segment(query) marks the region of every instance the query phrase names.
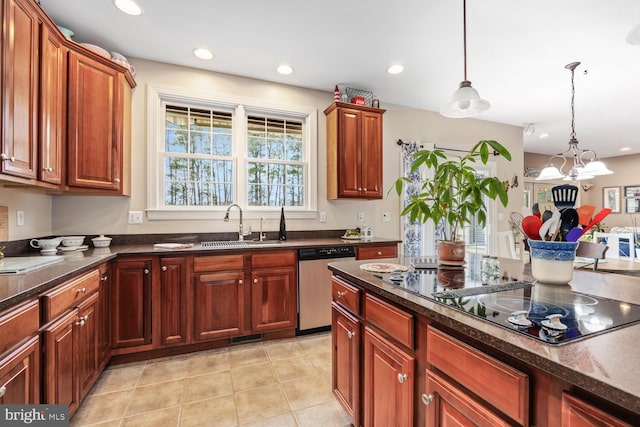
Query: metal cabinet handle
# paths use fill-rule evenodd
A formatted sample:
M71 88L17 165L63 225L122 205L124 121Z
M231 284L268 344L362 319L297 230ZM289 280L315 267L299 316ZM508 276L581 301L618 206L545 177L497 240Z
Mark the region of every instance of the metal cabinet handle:
M117 184L120 183L120 179L119 178L115 178L113 182Z
M427 406L433 402L434 398L432 394L426 395L428 394L422 394L421 397L421 399L424 405Z
M346 294L346 292L341 291L337 291L337 298L341 298L345 296Z
M347 333L348 338L351 339L355 336L355 332L349 331Z
M403 383L408 379L408 375L406 374L398 374L397 376L398 382L402 384Z
M366 186L365 188L363 188L364 191L368 191L367 190Z
M258 279L256 277L253 281L253 283L257 284L258 283Z
M43 171L48 172L53 172L53 168L49 167L45 167L44 166Z
M88 319L89 321L89 316L87 313L87 315L80 318L76 323L76 325L80 326L84 326Z
M104 282L108 281L108 276L106 275L104 275L100 280Z
M241 286L243 284L243 280L241 279L239 279L238 282Z
M381 250L380 252L379 250L377 253L378 256L381 256L382 254Z
M167 271L167 266L162 266L161 269L163 271Z
M82 288L77 290L76 292L79 294L80 293L84 293L82 294L86 293L86 288L84 287Z
M1 153L0 155L0 159L3 160L8 160L12 162L16 161L15 160L15 157L12 156L10 157L4 153Z
M362 191L363 190L360 186L358 189L358 191Z
M0 397L3 397L5 395L6 391L6 386L2 385L4 386L0 387Z
M145 268L143 271L144 274L146 274L144 275L149 274L150 271L148 271L150 270Z

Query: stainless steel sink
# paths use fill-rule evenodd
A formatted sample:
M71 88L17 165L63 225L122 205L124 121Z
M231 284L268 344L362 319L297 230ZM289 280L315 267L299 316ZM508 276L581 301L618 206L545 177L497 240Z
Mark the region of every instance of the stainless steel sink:
M240 248L244 248L264 246L271 246L278 245L283 242L279 240L265 240L261 241L257 240L245 240L243 241L205 241L201 242L201 247L208 249Z

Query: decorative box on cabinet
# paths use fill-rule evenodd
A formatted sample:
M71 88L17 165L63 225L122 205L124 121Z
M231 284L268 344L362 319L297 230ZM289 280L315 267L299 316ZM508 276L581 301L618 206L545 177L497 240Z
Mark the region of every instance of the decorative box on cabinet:
M0 329L2 333L0 340L0 405L11 404L40 404L40 344L37 332L39 325L39 305L37 300L32 300L4 312L0 314Z
M382 198L382 121L385 110L352 104L337 102L333 102L324 112L326 116L327 130L327 199L345 198L376 199Z

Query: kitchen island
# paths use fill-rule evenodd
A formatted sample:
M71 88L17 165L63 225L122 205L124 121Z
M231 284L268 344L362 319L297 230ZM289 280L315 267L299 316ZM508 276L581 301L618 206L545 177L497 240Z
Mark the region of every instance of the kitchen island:
M592 420L592 424L622 422L640 426L640 355L636 349L640 337L640 322L558 345L546 343L465 312L459 308L441 303L391 283L384 274L362 271L360 260L329 264L333 273L334 303L334 373L334 393L357 425L372 425L372 417L387 416L385 408L375 408L376 396L395 404L405 404L403 413L408 411L414 416L400 425L429 425L440 416L458 417L460 411L474 414L490 424L551 426L571 422L573 416ZM576 270L570 286L571 291L640 305L640 278ZM344 344L340 331L346 328L348 336L364 336L352 349L350 368L362 373L346 381L340 370L346 359L340 352ZM385 365L381 360L401 362L397 377L386 383L375 370ZM537 291L546 290L551 296L555 288L537 284L532 288ZM409 264L409 260L389 258L388 263ZM411 391L404 397L398 385L406 384ZM444 355L435 353L439 349L450 351Z

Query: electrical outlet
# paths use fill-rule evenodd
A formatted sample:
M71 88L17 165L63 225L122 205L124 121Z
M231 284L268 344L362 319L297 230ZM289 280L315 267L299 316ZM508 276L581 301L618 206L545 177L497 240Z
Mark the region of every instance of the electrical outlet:
M141 211L129 211L128 214L128 224L142 224L143 222L143 212Z
M24 211L19 210L17 211L16 212L16 218L17 226L24 226L25 217L24 215Z
M319 220L321 223L325 223L326 221L326 212L319 212Z
M358 212L358 222L359 222L363 223L365 220L364 212Z
M391 218L390 216L390 212L382 212L382 222L390 222Z

